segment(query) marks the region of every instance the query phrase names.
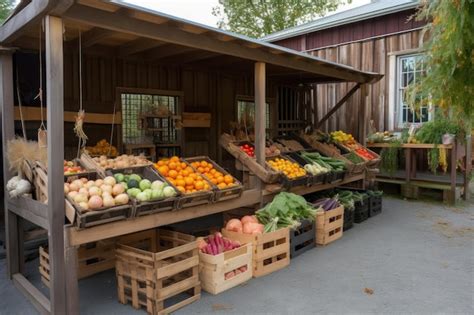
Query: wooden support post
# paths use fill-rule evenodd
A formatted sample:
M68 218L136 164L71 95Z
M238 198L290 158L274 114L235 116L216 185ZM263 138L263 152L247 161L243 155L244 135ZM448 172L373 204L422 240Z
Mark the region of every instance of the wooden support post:
M257 62L255 65L255 133L255 151L257 162L263 166L265 165L265 153L266 131L266 111L265 109L266 99L265 95L266 85L265 63L261 62ZM263 184L260 180L258 183L258 188L262 188Z
M463 197L465 201L469 199L470 191L469 185L470 179L470 175L472 171L472 136L469 132L466 136L466 140L465 147L466 149L465 154L465 163L464 184L464 193ZM467 129L470 130L472 129Z
M457 175L456 171L457 163L457 148L456 141L455 141L452 146L450 158L450 202L455 203L456 201L456 189Z
M78 258L77 254L78 248L77 246L69 246L69 241L67 237L66 229L64 232L66 241L65 248L65 262L68 267L68 271L66 277L67 306L67 314L72 315L79 314L79 299L78 276L78 272L77 274L78 266Z
M46 37L45 41L46 59L47 105L48 180L48 207L49 229L50 281L51 314L66 314L66 277L64 247L64 223L65 211L63 194L58 192L63 191L64 132L64 126L63 63L63 26L62 19L54 16L45 16L45 29Z
M12 56L12 52L8 51L2 51L0 55L0 73L1 115L3 152L6 153L7 141L13 139L15 135L14 126L13 69ZM18 238L18 216L12 212L8 210L8 194L6 190L6 185L12 174L9 169L8 163L4 158L3 169L4 182L3 185L4 193L5 225L7 260L7 270L8 276L11 280L13 275L20 272L20 246Z
M359 118L359 126L358 139L361 144L365 146L366 142L367 132L368 117L367 114L367 96L368 88L367 84L362 84L361 87L360 98L359 115L358 120Z

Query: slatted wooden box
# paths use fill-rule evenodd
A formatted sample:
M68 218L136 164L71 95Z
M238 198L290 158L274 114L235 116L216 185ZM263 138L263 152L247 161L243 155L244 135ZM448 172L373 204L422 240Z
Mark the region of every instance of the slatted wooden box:
M117 244L116 253L116 272L119 302L123 304L131 303L134 308L138 309L142 307L146 309L149 314L168 314L182 307L199 299L201 288L199 278L199 258L197 244L194 237L178 232L156 229L152 242L142 247Z
M202 288L206 291L212 294L218 294L243 283L252 278L252 243L243 244L240 248L239 248L216 255L215 256L199 252L200 262L200 277ZM229 279L225 279L225 274L242 267L246 267L246 271L240 273Z
M316 245L323 246L327 245L332 242L342 237L343 233L344 212L344 208L342 205L332 210L318 212L316 216Z
M257 235L252 235L228 231L225 229L221 230L223 235L233 240L238 241L242 244L252 243L253 257L253 277L260 277L281 269L289 265L290 261L290 251L289 228L284 228L276 231Z
M316 236L315 227L315 222L307 220L303 220L300 226L296 229L290 229L290 249L291 259L292 259L311 249L315 247L315 234Z
M77 274L79 279L82 279L107 270L115 268L115 247L117 242L124 244L134 244L134 246L145 246L142 244L149 244L152 240L154 236L154 230L147 230L140 232L129 234L114 238L108 239L86 244L79 247L77 252L78 266ZM39 247L39 262L40 260L39 270L42 282L49 287L50 272L49 255L47 248Z

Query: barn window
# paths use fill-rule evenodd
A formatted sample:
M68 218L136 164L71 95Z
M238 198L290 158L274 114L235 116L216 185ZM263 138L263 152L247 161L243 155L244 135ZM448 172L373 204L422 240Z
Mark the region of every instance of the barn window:
M172 116L178 114L178 96L159 94L121 93L122 117L122 139L124 144L142 144L165 143L172 143L176 142L178 136Z
M397 62L397 77L396 100L398 116L398 127L401 128L409 124L420 124L429 121L431 118L431 114L428 106L422 106L414 111L410 107L406 101L405 92L408 86L412 83L416 83L425 72L425 66L423 60L423 54L414 54L412 55L403 55L398 57Z
M247 127L251 126L252 127L254 126L255 118L255 104L252 97L241 97L237 99L237 119L238 123L242 126L246 125ZM267 101L265 110L266 112L266 125L265 127L267 132L267 136L270 136L271 120L270 105Z

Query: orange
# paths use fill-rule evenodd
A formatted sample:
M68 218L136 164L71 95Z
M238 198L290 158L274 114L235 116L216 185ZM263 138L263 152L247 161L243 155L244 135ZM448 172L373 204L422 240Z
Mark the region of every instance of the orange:
M194 185L195 189L200 190L202 190L204 187L204 182L202 181L196 181Z
M204 190L209 190L210 188L209 184L205 183L204 186Z
M178 156L172 156L170 159L171 162L179 162L180 160Z
M190 192L193 193L198 191L196 189L192 189Z
M210 168L209 167L205 167L204 170L205 173L209 173L210 172Z
M176 182L176 186L181 187L179 186L184 187L186 184L185 180L181 179L177 179Z
M170 162L168 165L169 169L174 170L177 168L177 164L174 162Z
M201 161L201 166L203 167L205 167L209 164L205 161Z
M168 169L168 167L163 165L164 166L160 166L158 169L158 170L162 175L167 176L168 176L169 167Z
M226 184L222 182L223 183L220 183L216 186L220 189L223 189L227 187L227 185Z
M181 175L179 175L175 177L177 178L175 179L183 179L185 178ZM179 173L178 172L178 174L179 174Z
M184 180L187 186L189 185L193 185L194 181L194 178L190 177L186 177Z
M217 171L215 169L211 169L210 172L211 174L215 174Z
M204 168L202 167L198 167L197 170L199 173L204 173Z
M225 175L224 177L224 181L226 184L230 184L233 183L234 180L233 180L232 176L228 175Z
M168 174L170 176L168 177L175 178L176 178L178 174L176 170L170 170Z
M194 179L198 178L197 174L193 172L189 174L188 177L190 177Z
M224 183L224 177L223 176L219 176L218 178L217 176L217 183L219 184Z
M199 162L195 162L191 163L192 166L196 168L199 167Z
M213 169L213 165L210 163L209 162L207 166L209 169Z
M192 185L187 185L185 186L186 190L190 190L194 189L194 186Z
M180 165L182 169L185 169L187 166L188 165L184 162L181 162Z
M177 186L176 188L181 192L185 193L185 188L181 186Z
M214 185L217 185L218 183L217 179L213 178L210 180Z
M167 180L171 183L171 184L176 186L176 183L174 179L171 178Z
M193 173L194 171L192 167L188 166L184 169L190 173Z
M163 162L165 161L161 160L156 163L158 166L162 166L166 164Z
M186 170L182 170L181 173L181 175L185 177L189 175L189 172Z

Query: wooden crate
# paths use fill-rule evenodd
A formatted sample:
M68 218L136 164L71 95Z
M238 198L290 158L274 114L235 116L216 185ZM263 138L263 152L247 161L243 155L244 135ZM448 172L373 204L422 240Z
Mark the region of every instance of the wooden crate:
M120 242L122 244L132 244L135 246L143 247L143 244L150 244L154 236L154 231L152 230L140 231L142 232L133 233L114 238L108 239L86 244L79 247L77 251L78 268L77 272L79 280L107 270L115 268L115 249L116 243ZM50 271L48 248L39 247L39 270L42 282L49 287Z
M206 291L212 294L218 294L243 283L252 278L252 243L242 244L240 248L225 252L215 256L199 252L200 264L200 279L202 288ZM233 277L226 280L225 278L225 274L243 266L247 267L247 271L238 274Z
M322 211L317 213L316 218L316 245L324 246L342 237L343 233L344 207L341 205L340 207L327 211Z
M45 171L39 167L34 167L33 185L35 189L35 196L36 200L41 201L39 202L47 203L48 197L47 184L48 180L47 175Z
M171 231L156 229L153 241L144 248L117 243L116 254L116 272L119 302L123 304L131 303L133 307L137 309L144 307L149 314L168 314L199 299L201 290L199 278L199 258L197 244L193 236Z
M253 277L260 277L281 269L289 265L290 261L290 251L289 228L284 228L276 231L257 235L252 235L228 231L225 229L221 230L223 235L233 240L238 241L242 244L252 243L253 255Z

